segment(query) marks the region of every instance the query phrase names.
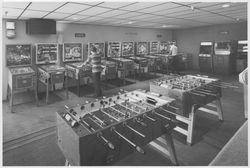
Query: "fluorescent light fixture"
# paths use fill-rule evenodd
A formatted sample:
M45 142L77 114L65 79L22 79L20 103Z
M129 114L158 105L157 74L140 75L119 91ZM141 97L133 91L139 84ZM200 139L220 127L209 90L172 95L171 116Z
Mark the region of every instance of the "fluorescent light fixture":
M77 20L79 18L75 17L74 16L73 20Z
M240 21L240 19L238 18L236 18L236 21Z
M225 4L221 6L224 8L230 7L230 4Z
M133 21L129 21L128 24L132 24L136 22Z
M165 24L160 27L164 28L168 28L179 27L178 25L165 25Z

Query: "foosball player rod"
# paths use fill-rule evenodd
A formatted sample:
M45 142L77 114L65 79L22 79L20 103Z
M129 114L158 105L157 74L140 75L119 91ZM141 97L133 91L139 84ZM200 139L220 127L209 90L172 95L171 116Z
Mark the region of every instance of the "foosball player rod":
M119 136L131 145L137 150L135 151L138 151L140 153L145 154L145 151L140 147L135 144L125 137L120 133L119 132L114 129L116 128L113 128L113 131Z
M154 122L156 121L156 119L152 118L145 114L143 114L143 118L144 117Z
M218 95L210 93L209 93L195 89L194 92L195 92L207 95L216 97Z
M131 130L142 137L145 138L146 136L133 128L125 123L124 122L124 126Z
M145 127L147 127L147 124L139 120L137 120L139 119L135 117L133 121L134 121Z
M92 115L93 117L104 125L107 126L108 124L103 120L102 120L95 115Z
M99 133L98 136L106 143L104 144L108 144L108 147L113 150L115 149L114 145L109 141L105 138ZM91 131L95 132L96 131L91 125L86 122L87 121L82 120L82 121L86 126L87 124L87 126ZM95 121L93 120L92 120L93 122Z
M99 134L96 135L101 138L105 143L105 146L107 144L110 149L114 150L115 148L115 147L112 143L102 136L102 135L101 131Z
M170 118L169 118L163 115L156 112L153 113L156 114L156 115L161 117L170 121L172 119Z
M202 94L196 93L192 91L191 91L188 93L198 96L200 96L204 97L206 95Z

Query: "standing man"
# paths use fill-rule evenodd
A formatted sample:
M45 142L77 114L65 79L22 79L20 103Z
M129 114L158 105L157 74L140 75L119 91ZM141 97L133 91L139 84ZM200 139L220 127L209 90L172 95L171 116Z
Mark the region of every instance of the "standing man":
M101 83L101 74L103 67L102 69L101 62L101 56L98 52L97 54L97 48L94 46L93 46L90 52L91 53L88 58L84 63L85 64L87 63L92 65L92 78L94 83L95 93L95 97L100 97L102 96Z
M175 42L172 42L170 48L170 54L169 52L170 59L170 63L174 72L175 73L179 74L179 67L178 69L179 63L179 59L177 53L178 55L178 49Z

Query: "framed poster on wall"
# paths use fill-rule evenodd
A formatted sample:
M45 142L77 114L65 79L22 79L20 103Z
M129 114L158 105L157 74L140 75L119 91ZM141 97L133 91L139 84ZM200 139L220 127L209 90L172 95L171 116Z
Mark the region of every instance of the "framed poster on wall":
M7 44L6 47L6 66L9 67L26 66L30 66L32 63L32 58L31 54L32 52L31 45L29 44Z
M108 55L107 53L108 57L120 57L121 55L121 42L108 42Z
M88 43L88 55L92 54L89 52L91 51L93 46L95 46L97 49L97 54L100 54L102 56L100 57L105 57L105 43Z
M79 61L83 61L83 52L82 43L64 43L63 46L63 62L68 62Z
M165 42L161 41L159 45L159 52L162 53L168 53L170 48L170 43L169 42Z
M121 48L122 50L122 56L133 56L134 54L134 42L122 42Z
M36 44L36 64L40 64L55 63L58 61L58 44L54 43L38 43L40 44Z
M150 53L158 53L159 47L159 42L157 41L153 41L151 42L150 43Z
M136 54L139 55L146 55L148 52L148 42L137 42L136 45L137 43L136 48Z

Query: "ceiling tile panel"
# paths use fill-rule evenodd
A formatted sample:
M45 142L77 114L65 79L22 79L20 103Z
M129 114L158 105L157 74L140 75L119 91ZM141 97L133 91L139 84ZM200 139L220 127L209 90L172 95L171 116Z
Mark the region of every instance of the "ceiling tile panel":
M99 5L98 6L102 7L111 8L115 9L127 6L134 3L135 2L105 2Z
M113 17L118 18L126 18L124 19L129 18L141 15L141 13L133 12L129 12L121 15L115 16Z
M45 17L43 18L50 19L61 19L65 18L71 14L58 13L54 12L53 12L51 13Z
M138 3L131 5L130 5L126 7L120 8L122 9L131 11L135 11L150 7L157 5L162 4L162 2L138 2Z
M104 17L110 17L123 14L128 13L127 11L117 10L113 10L103 13L99 14L99 16Z
M18 8L23 9L27 7L29 3L30 2L8 2L4 1L2 5L3 5L4 8Z
M67 20L76 20L76 21L86 18L90 17L91 16L83 15L69 15L71 16L64 18Z
M93 7L91 8L86 10L79 13L77 14L88 15L95 15L103 13L109 11L111 11L111 9L104 8L98 7Z
M26 9L33 10L48 11L52 11L66 3L62 2L32 2L31 5Z
M29 10L25 10L23 14L22 15L23 17L36 18L41 18L47 14L48 14L48 12L42 11L37 11Z
M170 2L165 3L161 4L160 5L144 9L138 11L141 11L139 12L152 13L162 11L169 10L167 9L176 8L180 6L175 4L174 4Z
M5 18L9 17L7 16L12 17L16 17L20 15L22 13L23 9L19 9L9 8L1 8L3 9L2 12L2 16Z
M90 6L81 4L69 3L60 8L55 11L56 12L62 13L66 13L71 14L76 13L80 11L85 10L89 8L90 8Z

